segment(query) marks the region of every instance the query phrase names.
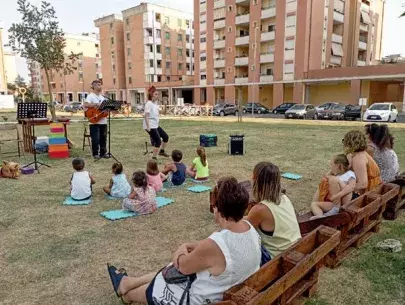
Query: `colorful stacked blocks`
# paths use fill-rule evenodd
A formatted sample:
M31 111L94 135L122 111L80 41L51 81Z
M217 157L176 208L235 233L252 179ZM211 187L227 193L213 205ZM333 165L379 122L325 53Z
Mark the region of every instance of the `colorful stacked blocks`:
M50 131L51 133L49 137L49 146L48 153L50 158L58 159L61 158L69 158L69 152L68 147L67 140L65 136L64 127L62 123L53 123L49 126L51 127Z

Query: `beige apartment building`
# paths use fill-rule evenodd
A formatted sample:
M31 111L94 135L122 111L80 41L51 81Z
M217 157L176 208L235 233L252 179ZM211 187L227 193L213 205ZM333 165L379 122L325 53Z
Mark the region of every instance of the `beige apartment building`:
M0 25L0 94L3 94L1 95L7 94L7 85L5 72L5 68L4 51L2 37L2 31L3 29Z
M90 85L93 80L98 79L102 79L100 52L100 43L97 34L92 33L79 35L73 34L65 34L66 44L65 50L66 58L72 52L77 54L81 53L80 57L75 63L75 69L72 74L66 75L61 71L52 71L51 76L51 86L54 100L64 103L74 101L82 101L91 91ZM40 96L49 96L48 86L45 74L40 68L39 64L34 62L29 62L29 67L32 85L36 93Z
M125 10L120 14L114 14L97 19L95 23L100 32L101 54L104 88L113 99L125 100L134 104L143 103L147 98L147 90L152 85L156 87L160 93L163 100L173 105L178 98L182 98L186 101L193 102L193 89L183 87L194 85L194 63L193 59L194 49L194 34L192 18L192 14L149 3L143 3L139 5Z
M404 65L381 65L381 48L385 0L194 0L195 40L195 81L194 100L196 104L226 102L233 102L240 97L242 102L259 102L271 108L288 101L318 104L328 101L336 101L348 103L358 103L358 98L367 97L370 102L394 100L403 102Z

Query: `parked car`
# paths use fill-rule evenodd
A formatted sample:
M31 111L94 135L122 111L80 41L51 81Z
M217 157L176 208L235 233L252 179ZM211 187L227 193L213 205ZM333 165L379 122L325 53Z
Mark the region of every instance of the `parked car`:
M314 106L310 104L296 104L285 112L285 118L289 119L290 118L302 118L300 119L314 118L315 114L316 114L316 110Z
M363 120L366 121L378 121L395 122L397 121L398 111L396 107L393 103L375 103L366 110L363 116Z
M316 109L316 112L315 119L334 119L343 120L345 115L346 107L345 105L341 104L332 104L328 106L330 107Z
M336 102L327 102L321 105L316 107L317 112L318 111L321 111L327 109L328 109L333 106L336 105L340 104Z
M297 104L295 103L284 103L280 105L275 108L274 108L272 112L275 114L285 114L287 110L288 110L295 105Z
M70 102L63 107L63 110L66 112L76 112L82 110L83 110L83 108L82 103L77 101L72 101L74 102Z
M253 110L253 113L261 114L265 114L270 112L270 109L263 105L259 103L247 103L243 108L243 113L252 113Z
M347 120L352 120L361 119L361 106L355 105L346 105L346 109L344 115L344 119Z
M216 104L213 109L213 115L221 116L232 115L237 115L238 113L238 109L236 105L235 104L227 103L219 103L221 104Z

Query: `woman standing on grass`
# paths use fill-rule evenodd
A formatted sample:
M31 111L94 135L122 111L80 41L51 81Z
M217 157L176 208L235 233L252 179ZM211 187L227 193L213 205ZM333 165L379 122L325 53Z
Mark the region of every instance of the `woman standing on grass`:
M394 180L399 173L399 164L397 155L393 149L394 142L394 138L390 133L387 125L369 124L365 126L365 131L368 138L368 144L367 151L373 158L379 167L381 172L381 178L383 182L389 182Z
M118 270L113 266L108 265L108 271L116 294L125 302L138 302L149 305L164 304L177 305L181 303L193 305L210 304L222 301L224 292L230 288L242 282L259 269L260 259L260 238L253 226L247 221L242 219L249 202L249 195L246 189L240 185L235 178L228 178L220 181L214 190L215 199L214 216L222 231L211 234L208 238L198 242L183 244L175 253L172 263L157 273L153 273L137 278L128 276L124 269ZM172 283L173 275L177 278L187 275L189 282L177 283ZM186 302L188 290L190 303ZM191 282L191 287L187 284ZM184 298L184 302L180 301Z
M165 131L159 125L159 105L157 104L159 100L159 95L155 87L153 86L148 89L148 100L145 105L144 114L143 125L143 129L149 134L151 141L152 146L154 147L153 154L153 159L157 160L158 153L160 156L169 157L169 156L165 151L165 149L169 140L169 137Z

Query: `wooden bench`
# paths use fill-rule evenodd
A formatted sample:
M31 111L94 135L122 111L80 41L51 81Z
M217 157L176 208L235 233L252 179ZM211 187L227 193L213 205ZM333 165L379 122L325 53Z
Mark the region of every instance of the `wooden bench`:
M340 241L340 231L325 226L321 226L308 234L287 250L274 258L262 267L244 282L232 288L225 292L223 302L217 303L217 305L249 305L292 304L303 296L310 297L317 291L317 287L319 271L323 264L323 261L330 251L336 247Z
M383 215L385 219L390 220L395 220L397 217L400 210L405 208L405 176L400 176L395 180L390 183L391 184L397 185L399 188L397 195L386 202L386 208Z

